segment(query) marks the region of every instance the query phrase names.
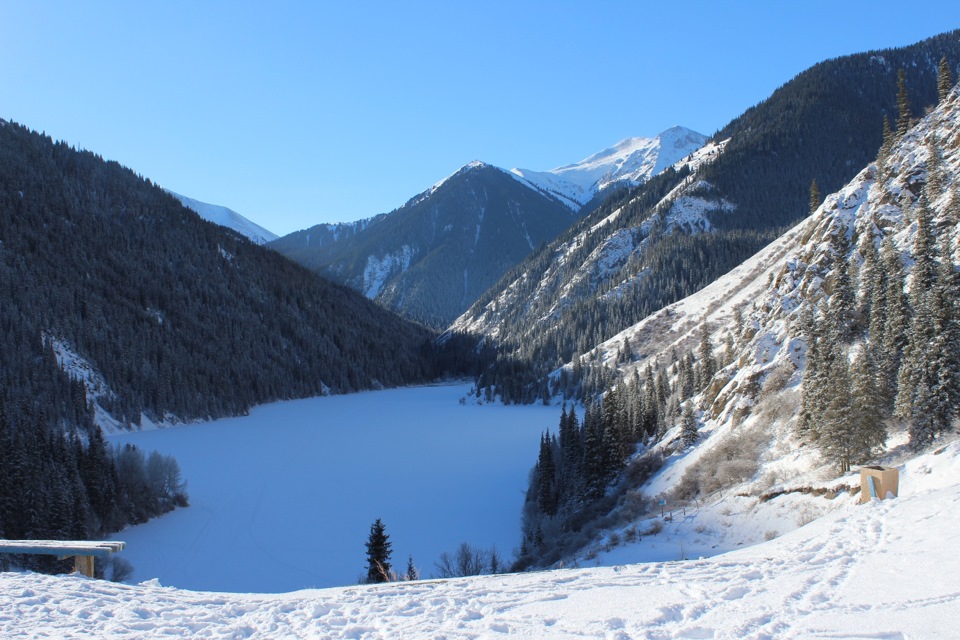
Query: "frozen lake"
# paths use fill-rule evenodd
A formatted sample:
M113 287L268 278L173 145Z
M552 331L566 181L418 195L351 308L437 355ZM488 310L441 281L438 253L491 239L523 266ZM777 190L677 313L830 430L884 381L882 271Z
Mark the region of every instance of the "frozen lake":
M381 517L392 542L394 569L402 573L411 554L424 577L430 577L441 552L453 552L462 541L486 548L495 545L508 562L519 543L519 518L530 469L536 460L540 435L545 429L556 430L560 408L536 406L460 405L470 385L459 384L379 391L284 402L258 407L249 416L109 437L114 444L133 443L148 453L153 450L175 456L187 481L191 506L114 536L129 543L122 556L135 565L134 582L157 578L163 585L198 590L245 592L279 592L356 583L365 573L365 544L372 521Z

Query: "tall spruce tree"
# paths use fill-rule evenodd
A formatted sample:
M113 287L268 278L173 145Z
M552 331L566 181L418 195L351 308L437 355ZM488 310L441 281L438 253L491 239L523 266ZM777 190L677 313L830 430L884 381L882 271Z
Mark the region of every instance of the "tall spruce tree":
M368 539L365 544L367 556L367 583L382 583L390 580L391 572L390 558L392 551L392 544L379 517L371 526Z
M906 85L906 75L904 69L900 68L898 72L898 79L897 106L898 110L897 129L898 137L902 137L910 129L912 118L908 91Z
M822 199L821 192L816 180L815 178L811 183L810 188L809 210L811 214L818 209L822 203Z
M831 278L832 289L829 297L828 312L828 319L832 325L831 329L836 339L847 343L852 337L854 318L855 294L849 270L849 264L850 242L847 237L847 229L842 226L830 236L832 248L833 266Z
M938 66L938 75L937 82L939 103L943 103L946 99L953 85L953 80L950 65L945 55L941 57Z
M692 402L686 402L681 415L681 437L684 447L692 446L699 438L699 432L697 422L692 407Z
M537 467L538 479L537 496L538 506L541 513L551 516L557 514L558 502L556 491L556 468L554 460L552 440L549 433L544 433L541 438L540 449Z
M851 431L850 450L850 460L852 464L861 464L867 462L886 442L887 432L883 419L884 408L883 401L878 392L877 365L870 349L864 348L858 354L850 366L851 405L850 416Z
M885 376L880 392L886 400L888 410L893 410L894 400L897 393L897 379L904 351L907 345L910 322L910 309L907 297L904 291L905 277L904 268L899 252L888 235L881 243L881 259L887 282L884 298L885 321L880 352L883 358L878 361L879 371Z
M700 391L704 389L717 371L717 362L714 354L713 345L710 339L708 326L701 329L700 341L698 348L698 359L695 377L695 385L697 390Z

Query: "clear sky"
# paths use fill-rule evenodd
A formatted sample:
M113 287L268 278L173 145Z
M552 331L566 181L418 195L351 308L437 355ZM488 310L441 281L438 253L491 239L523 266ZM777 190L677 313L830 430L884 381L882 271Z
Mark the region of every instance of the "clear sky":
M609 0L386 2L147 0L90 1L0 0L0 115L120 162L170 189L203 201L224 205L281 235L321 222L355 220L391 210L475 158L498 166L544 170L576 161L630 136L653 136L676 123L709 135L804 69L824 59L872 49L902 46L960 26L956 0L803 0L649 2Z

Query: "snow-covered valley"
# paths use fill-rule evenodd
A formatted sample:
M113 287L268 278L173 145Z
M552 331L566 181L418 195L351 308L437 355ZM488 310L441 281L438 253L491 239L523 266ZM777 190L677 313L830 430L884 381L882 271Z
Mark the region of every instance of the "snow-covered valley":
M519 517L531 466L542 431L555 426L560 408L459 405L469 387L459 384L340 395L271 404L254 409L249 416L110 437L114 444L133 443L145 451L158 450L179 460L192 506L115 535L129 544L123 556L135 566L135 581L157 578L165 586L202 590L272 592L355 584L365 571L365 543L371 522L381 517L393 544L395 569L402 573L411 554L423 577L433 576L434 563L443 552L454 552L462 541L488 550L493 544L507 560L519 542Z
M489 638L510 636L529 638L831 638L954 638L960 621L960 514L960 444L955 443L901 465L900 498L857 506L852 500L836 511L780 538L712 558L530 573L301 591L279 595L214 593L179 590L153 580L133 587L76 577L17 573L0 574L0 636L4 637L367 638ZM238 571L257 572L253 558L237 558Z

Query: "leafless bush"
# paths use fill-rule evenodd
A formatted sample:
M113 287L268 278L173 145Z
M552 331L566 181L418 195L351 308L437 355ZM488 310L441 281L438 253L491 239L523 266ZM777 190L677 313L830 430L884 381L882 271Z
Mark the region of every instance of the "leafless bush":
M488 550L473 546L466 542L461 542L454 555L444 551L435 563L435 577L442 578L459 577L499 573L504 570L504 562L495 546Z
M792 362L788 360L775 367L767 376L763 384L763 391L765 395L769 395L777 393L785 389L796 369Z
M762 431L756 429L733 436L729 436L715 446L687 469L672 493L677 500L690 500L699 495L706 495L744 481L753 476L759 467L759 455L768 438Z
M655 535L661 532L664 528L664 524L662 520L656 518L651 524L645 532L644 530L644 535Z

